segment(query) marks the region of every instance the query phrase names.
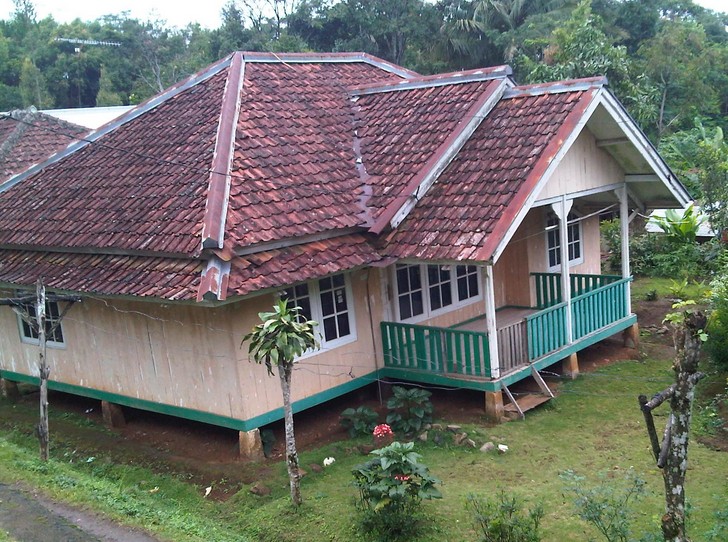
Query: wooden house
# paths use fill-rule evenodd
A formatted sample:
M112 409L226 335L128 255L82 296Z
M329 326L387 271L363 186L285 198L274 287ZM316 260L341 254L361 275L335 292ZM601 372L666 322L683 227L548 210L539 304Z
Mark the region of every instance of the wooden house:
M298 359L293 380L294 411L300 411L383 378L483 390L487 414L500 418L509 385L565 359L568 372L578 372L577 351L611 335L636 329L631 306L627 238L630 213L685 205L688 194L600 77L519 87L506 66L424 77L365 54L270 54L236 52L99 129L59 154L0 185L0 283L8 296L42 278L54 292L81 294L83 302L73 307L57 329L49 348L50 388L240 430L242 444L255 440L258 427L283 417L279 383L249 359L240 341L278 296L288 297L319 323L321 348ZM35 337L8 307L0 309L0 376L8 382L37 382ZM618 212L622 219L623 272L616 277L600 273L599 213ZM55 319L63 308L48 307Z

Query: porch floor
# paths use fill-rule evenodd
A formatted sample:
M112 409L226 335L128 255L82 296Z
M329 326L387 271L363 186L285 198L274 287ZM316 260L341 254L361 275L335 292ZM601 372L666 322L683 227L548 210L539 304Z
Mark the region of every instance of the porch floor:
M530 314L536 313L538 309L505 307L496 311L496 327L500 329L520 321ZM454 329L479 332L486 332L486 326L485 315L480 318L476 319L453 326Z

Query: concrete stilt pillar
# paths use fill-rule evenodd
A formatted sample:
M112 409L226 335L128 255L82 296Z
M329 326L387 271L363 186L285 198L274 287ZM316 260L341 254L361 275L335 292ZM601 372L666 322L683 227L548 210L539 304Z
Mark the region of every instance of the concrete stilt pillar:
M623 343L625 347L632 348L639 348L639 325L636 323L631 326L623 331Z
M123 411L120 405L106 401L101 401L102 413L103 421L107 427L114 428L124 427L126 423Z
M21 396L16 382L11 381L1 378L0 379L0 392L2 396L12 401L18 401Z
M498 390L493 392L489 391L485 391L485 411L486 417L489 421L499 423L501 422L504 415L504 409L502 391Z
M578 376L580 371L577 353L571 353L567 358L563 359L561 363L562 373L565 377L569 378L574 379Z
M239 454L241 459L256 460L260 460L264 459L263 447L259 429L258 428L248 431L239 431Z

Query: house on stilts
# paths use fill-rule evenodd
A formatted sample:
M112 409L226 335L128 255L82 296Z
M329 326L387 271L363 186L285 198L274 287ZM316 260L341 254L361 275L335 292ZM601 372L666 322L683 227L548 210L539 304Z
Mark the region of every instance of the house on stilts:
M0 285L6 298L42 279L50 290L83 297L62 321L49 346L50 388L103 400L105 410L127 405L240 430L244 449L257 439L257 428L283 417L280 390L262 367L250 362L239 342L279 295L287 297L319 323L321 348L298 360L292 389L296 412L384 378L481 390L487 415L498 420L510 398L509 386L559 362L569 374L578 372L578 351L619 332L636 340L636 318L630 307L629 218L650 209L683 207L689 200L687 192L600 77L519 87L507 65L425 77L365 54L273 54L237 52L176 85L0 185ZM35 335L8 307L0 307L0 377L7 382L37 382ZM606 211L622 217L622 271L616 276L600 272L599 216ZM526 406L510 397L514 408L521 412ZM49 307L52 321L63 308Z

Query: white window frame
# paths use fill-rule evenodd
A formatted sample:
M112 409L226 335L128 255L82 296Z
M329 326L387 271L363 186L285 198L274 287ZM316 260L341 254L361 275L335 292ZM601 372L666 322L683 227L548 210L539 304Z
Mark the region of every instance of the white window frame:
M561 252L560 241L561 243L560 230L560 224L558 218L554 214L548 213L546 222L545 241L546 263L548 272L559 272L561 269L561 263L554 265L550 265L550 252L556 251L560 258ZM571 259L569 259L569 268L584 263L584 240L581 215L572 210L567 217L567 232L576 231L578 236L577 241L568 241L569 248L573 245L579 247L579 257ZM552 246L551 241L552 237L556 239L556 244ZM549 224L555 219L556 224ZM549 235L553 232L553 237Z
M282 290L278 293L282 297L286 290L304 284L307 286L309 299L311 308L311 318L319 324L315 328L315 336L321 348L309 350L296 359L301 359L324 351L333 349L353 342L357 340L355 309L350 277L350 273L335 273L337 274L327 276L296 284ZM349 326L349 334L332 340L325 340L323 321L324 317L321 301L319 281L328 278L332 278L338 275L343 275Z
M47 336L46 341L46 347L62 349L66 347L65 335L60 318L55 318L51 317L52 311L51 306L55 306L55 314L61 315L61 309L57 301L46 301L46 327L52 326L57 322L57 333L59 331L62 341L54 341ZM30 324L26 323L20 315L16 314L17 318L19 334L21 342L25 344L40 345L40 338L27 335L25 328L26 324L30 329ZM23 303L23 307L32 309L32 317L35 318L35 302ZM31 311L27 311L30 315Z
M448 305L435 310L431 309L428 265L443 265L439 264L418 263L402 261L392 266L391 274L395 293L393 300L395 317L397 322L416 323L454 311L477 302L483 299L483 290L482 275L476 266L478 294L460 301L458 293L457 282L457 266L467 267L473 264L447 264L450 269L450 287L452 303ZM399 299L400 295L397 277L397 265L417 266L419 268L421 288L423 296L423 313L405 319L401 318Z

